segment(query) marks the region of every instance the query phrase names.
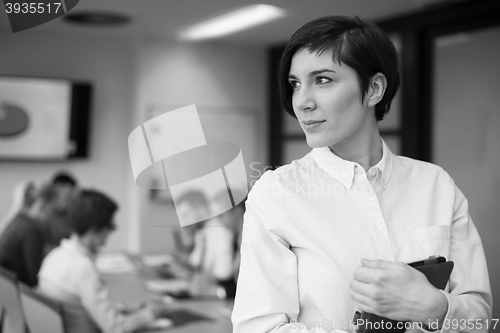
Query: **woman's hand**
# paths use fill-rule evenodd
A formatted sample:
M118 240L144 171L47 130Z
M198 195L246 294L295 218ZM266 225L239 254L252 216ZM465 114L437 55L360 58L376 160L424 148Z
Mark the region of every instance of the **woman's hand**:
M358 303L360 310L395 320L421 322L426 323L430 321L437 321L442 322L447 311L447 300L445 295L429 283L424 274L404 263L379 260L362 259L362 265L354 271L354 278L350 284L353 299Z

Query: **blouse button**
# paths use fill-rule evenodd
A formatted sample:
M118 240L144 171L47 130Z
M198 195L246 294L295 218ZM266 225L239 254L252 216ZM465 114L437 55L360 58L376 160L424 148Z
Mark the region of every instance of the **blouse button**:
M381 224L376 226L377 230L382 231L384 228L385 227Z

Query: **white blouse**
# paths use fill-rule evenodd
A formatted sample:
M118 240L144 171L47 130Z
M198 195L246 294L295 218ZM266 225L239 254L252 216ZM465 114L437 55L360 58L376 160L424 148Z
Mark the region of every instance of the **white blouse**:
M409 262L440 254L455 263L446 294L449 305L445 320L459 319L487 321L491 319L492 298L485 256L480 238L468 212L468 203L449 175L439 166L393 154L383 142L383 158L367 172L357 163L344 160L332 153L328 147L314 149L304 157L274 171L268 171L256 183L248 197L244 219L240 274L232 319L235 333L294 332L330 332L334 329L353 331L352 320L357 307L351 296L349 283L362 258ZM483 323L483 329L475 331L488 331Z

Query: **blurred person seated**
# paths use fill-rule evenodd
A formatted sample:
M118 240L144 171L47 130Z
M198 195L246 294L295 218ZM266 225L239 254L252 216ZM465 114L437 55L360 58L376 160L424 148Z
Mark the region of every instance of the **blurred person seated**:
M80 305L98 328L103 332L111 332L115 333L130 332L147 325L156 319L165 315L167 310L166 304L158 300L151 300L144 302L141 308L129 311L125 314L118 310L118 305L113 303L109 297L109 292L100 279L95 263L95 256L105 243L109 235L115 228L114 215L118 207L113 200L101 193L93 190L80 190L68 203L68 215L74 231L69 239L64 239L59 246L52 250L44 260L39 275L39 291L44 294L60 301L69 308ZM68 325L72 327L71 320L81 322L81 318L67 318ZM91 332L91 327L86 332Z
M246 198L237 205L231 209L217 216L220 221L231 233L231 243L233 251L232 264L232 270L231 274L235 282L236 282L238 276L240 264L240 249L242 238L243 219L245 211L245 204ZM217 204L221 204L225 196L225 192L220 194L214 198L214 202L217 206Z
M241 234L243 222L244 206L244 201L234 207L212 218L205 223L203 232L196 243L191 259L192 264L211 274L216 278L217 282L222 288L222 294L224 298L234 299L236 291L236 283L239 270L240 257L239 250L241 242ZM227 191L221 191L212 199L212 206L215 211L220 211L227 204L228 196ZM197 254L204 248L205 253L203 255Z
M34 191L33 197L33 201L28 207L21 209L20 213L16 215L6 228L0 239L0 265L15 272L20 281L32 287L37 284L37 276L43 257L43 252L46 242L45 231L46 223L51 220L55 216L57 209L57 191L51 185L46 185Z
M31 181L22 181L14 187L13 194L13 203L9 211L4 218L0 223L0 237L7 227L18 214L22 212L26 212L29 207L31 206L34 201L35 182Z
M46 247L43 251L46 253L59 244L61 238L68 238L71 233L71 229L65 217L65 207L72 194L77 188L77 182L75 178L67 172L60 171L55 174L47 185L52 185L53 189L57 192L57 197L56 214L48 221L46 221L46 226L45 230L46 234ZM34 201L34 195L37 186L34 181L22 181L16 185L13 191L13 203L11 208L0 224L0 236L18 213L26 212Z
M69 238L72 232L72 229L67 216L67 209L68 203L78 190L78 184L76 178L70 174L64 171L60 171L54 174L50 182L58 194L57 209L54 218L49 221L46 226L46 246L44 250L46 254L55 247L59 245L62 239Z
M204 274L205 278L194 279L207 286L206 278L221 287L217 294L222 298L234 298L236 287L236 276L239 265L237 259L242 220L241 205L238 206L210 219L183 227L177 231L176 241L177 247L183 254L192 271L196 274ZM220 210L221 205L228 200L228 192L224 191L220 193L210 202L202 192L196 191L191 191L184 194L176 203L176 208L180 218L185 221L200 221L203 217L208 216L211 209ZM199 289L195 285L193 289Z
M193 223L177 229L174 229L173 237L178 259L185 263L189 263L189 258L195 246L195 238L198 231L202 229L205 222L205 217L209 215L210 209L209 201L201 191L191 190L182 195L175 203L175 209L181 220L186 221L192 221Z

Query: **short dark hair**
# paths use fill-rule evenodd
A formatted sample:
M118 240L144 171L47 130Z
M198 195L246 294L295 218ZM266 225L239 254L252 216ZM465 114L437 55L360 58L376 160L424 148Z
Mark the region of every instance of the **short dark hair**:
M369 88L371 78L378 73L383 73L387 80L387 86L384 96L375 108L375 116L378 121L382 120L389 110L393 99L400 85L400 67L396 49L394 45L386 34L376 24L362 20L358 17L338 16L330 16L317 19L306 24L295 32L286 46L280 61L278 71L280 96L282 105L287 112L295 117L292 104L292 88L288 81L292 57L297 52L304 49L321 54L326 51L332 51L334 60L340 64L344 63L355 70L359 79L363 100Z
M39 201L43 203L44 204L51 204L55 203L58 199L58 193L54 185L50 184L43 184L42 186L36 187L33 186L30 190L30 194L29 195L33 201Z
M68 185L74 187L76 187L77 183L76 179L73 176L68 173L64 172L58 172L53 176L52 180L52 184L57 185Z
M95 190L82 190L73 195L73 196L69 202L68 207L69 220L74 231L80 236L86 234L89 230L100 231L106 229L113 230L115 227L113 220L113 216L118 207L118 205L109 197Z

